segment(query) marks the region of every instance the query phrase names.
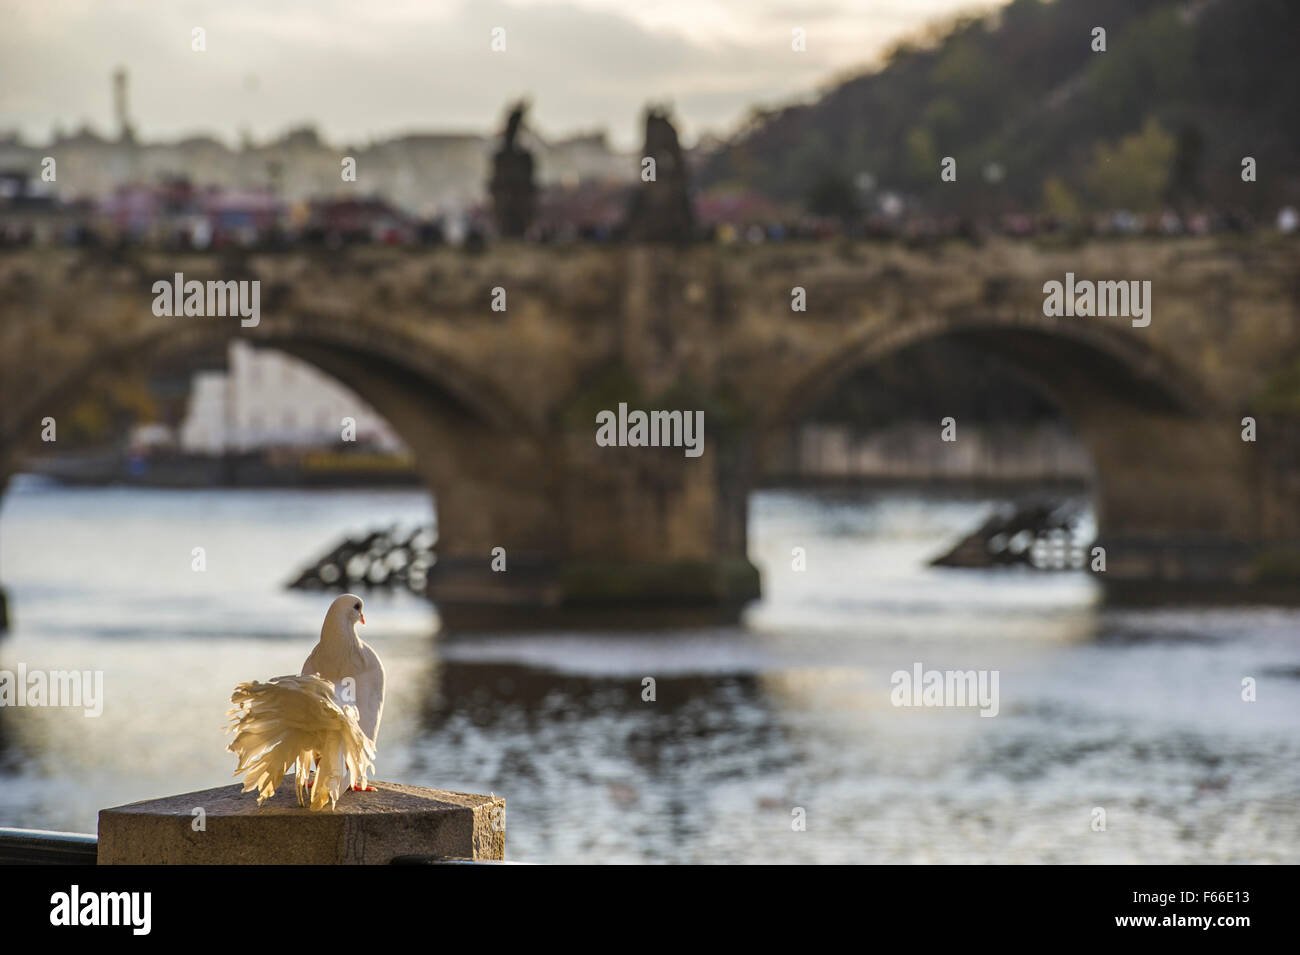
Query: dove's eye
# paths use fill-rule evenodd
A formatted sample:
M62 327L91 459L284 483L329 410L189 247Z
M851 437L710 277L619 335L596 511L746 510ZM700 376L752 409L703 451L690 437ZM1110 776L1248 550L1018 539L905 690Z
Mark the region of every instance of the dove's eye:
M360 603L357 603L354 607L355 610L360 611L362 608Z

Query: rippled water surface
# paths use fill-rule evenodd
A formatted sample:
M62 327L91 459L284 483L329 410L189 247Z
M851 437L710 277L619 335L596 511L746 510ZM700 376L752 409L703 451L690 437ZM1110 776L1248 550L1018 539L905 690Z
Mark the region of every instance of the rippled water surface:
M507 796L509 857L530 862L666 862L1300 862L1300 615L1280 609L1118 611L1099 608L1096 585L1087 575L931 569L925 562L982 519L992 502L884 493L841 495L768 491L751 498L751 554L764 573L765 596L740 627L682 631L446 636L431 606L412 597L368 596L366 638L385 658L390 688L380 740L379 777L414 784ZM227 783L234 765L221 730L230 691L237 681L297 671L316 638L327 599L282 589L286 578L345 531L432 520L432 502L417 492L162 491L52 488L18 480L0 507L0 580L8 587L14 629L0 640L0 668L103 670L105 709L97 720L68 709L0 708L0 825L94 831L98 808ZM898 708L890 704L891 674L918 662L928 669L998 670L999 714L983 719L975 709ZM1241 701L1244 677L1257 680L1258 701ZM807 551L807 571L791 570L794 547ZM194 547L205 548L207 571L191 570ZM642 701L643 678L656 679L656 701ZM1105 832L1090 828L1097 808L1105 809ZM797 808L806 814L806 831L792 831Z

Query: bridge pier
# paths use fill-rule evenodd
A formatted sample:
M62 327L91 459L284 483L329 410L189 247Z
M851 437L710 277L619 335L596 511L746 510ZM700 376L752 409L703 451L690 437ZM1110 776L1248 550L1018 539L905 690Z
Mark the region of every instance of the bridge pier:
M1075 420L1097 463L1099 545L1106 550L1106 572L1100 576L1109 600L1120 603L1279 601L1294 603L1300 598L1300 551L1292 525L1297 506L1296 495L1270 479L1270 456L1286 439L1270 433L1268 448L1242 440L1236 419L1227 413L1211 416L1154 412L1130 404L1121 409L1094 397L1091 410L1075 407Z
M9 630L10 622L8 596L2 582L0 582L0 634L3 634ZM0 471L0 499L2 499L12 475L11 467L5 466Z
M758 571L747 559L724 558L690 561L586 561L539 558L511 562L508 573L493 573L482 558L440 558L429 580L428 595L435 604L445 630L460 631L614 627L622 629L704 625L736 622L744 606L759 596Z
M508 440L483 442L481 434L462 475L438 488L439 555L427 588L447 629L475 629L589 626L650 627L737 621L745 604L759 596L759 574L746 555L747 456L709 439L700 458L686 458L680 448L597 447L592 428L557 434L543 455L517 445L512 459Z

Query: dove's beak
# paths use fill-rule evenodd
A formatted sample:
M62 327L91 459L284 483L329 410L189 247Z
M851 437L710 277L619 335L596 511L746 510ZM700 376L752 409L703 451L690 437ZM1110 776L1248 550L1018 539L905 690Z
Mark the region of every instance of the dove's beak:
M360 614L360 622L363 626L364 625L366 621L365 620L364 614Z

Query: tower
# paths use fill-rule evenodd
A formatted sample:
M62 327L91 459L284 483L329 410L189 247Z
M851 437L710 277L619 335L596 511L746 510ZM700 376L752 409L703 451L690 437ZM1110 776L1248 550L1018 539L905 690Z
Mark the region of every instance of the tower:
M113 72L113 89L114 111L119 131L119 139L124 142L134 141L134 134L128 116L128 79L126 69L120 66Z

